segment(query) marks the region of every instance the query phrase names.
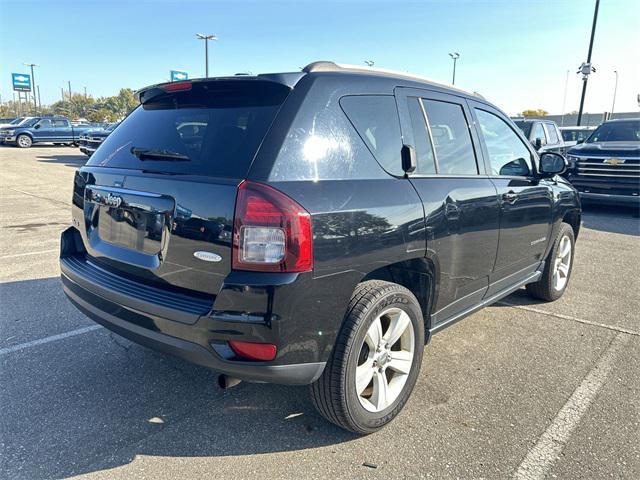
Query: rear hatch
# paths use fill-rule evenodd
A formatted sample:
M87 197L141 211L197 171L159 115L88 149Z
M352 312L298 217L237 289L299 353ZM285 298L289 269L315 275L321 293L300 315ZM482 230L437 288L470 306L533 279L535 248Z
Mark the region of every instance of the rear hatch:
M290 90L288 86L254 77L238 79L215 79L155 87L142 93L142 105L130 114L103 142L86 165L76 175L74 191L74 221L87 251L86 259L99 269L147 285L193 295L216 294L231 268L232 227L237 186L246 176L252 161Z

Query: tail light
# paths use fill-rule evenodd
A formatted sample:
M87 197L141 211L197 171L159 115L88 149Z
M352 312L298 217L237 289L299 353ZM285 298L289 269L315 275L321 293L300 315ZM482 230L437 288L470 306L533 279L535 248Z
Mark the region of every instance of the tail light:
M310 214L296 202L279 191L266 185L245 181L239 185L235 209L232 268L236 270L275 272L302 272L312 270L313 264L311 222Z

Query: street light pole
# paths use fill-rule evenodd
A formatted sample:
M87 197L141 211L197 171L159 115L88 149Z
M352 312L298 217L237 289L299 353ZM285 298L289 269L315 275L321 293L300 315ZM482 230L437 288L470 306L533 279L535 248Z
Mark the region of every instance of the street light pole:
M34 114L37 115L36 91L36 85L34 71L34 67L38 67L39 65L31 63L23 63L23 65L28 66L29 66L31 70L32 88L33 97L34 103Z
M566 74L563 99L562 108L561 126L564 126L565 108L566 104L566 100L568 83L569 73L569 69L568 71L567 69Z
M457 52L453 53L449 53L449 55L453 60L453 73L452 84L455 85L456 68L456 64L457 60L460 56L461 55Z
M614 71L615 77L615 83L613 97L612 106L611 111L610 118L612 118L614 113L615 103L617 90L618 80L618 74L617 70Z
M208 41L211 40L217 40L217 36L215 35L208 35L197 33L196 35L197 39L200 39L205 41L205 77L208 78L209 76L209 66L208 45Z
M71 102L72 95L71 86L70 79L68 82L69 101Z
M596 27L597 21L598 12L600 0L596 0L595 8L592 26L588 55L586 63L587 68L586 73L583 68L583 87L582 91L580 104L577 121L577 126L580 126L582 117L587 85L589 72L591 68L591 58Z

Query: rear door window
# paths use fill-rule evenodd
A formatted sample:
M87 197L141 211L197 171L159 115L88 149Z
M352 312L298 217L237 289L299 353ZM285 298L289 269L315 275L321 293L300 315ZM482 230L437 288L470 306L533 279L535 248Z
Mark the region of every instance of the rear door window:
M456 175L465 174L478 175L477 165L468 125L462 105L454 103L428 99L422 99L434 145L439 174L451 174Z
M545 124L549 144L555 144L559 143L559 139L557 134L555 125L549 124Z
M361 95L359 96L345 96L340 99L340 105L359 135L382 167L388 172L394 175L403 175L400 155L402 146L399 119L394 96L374 95Z
M143 170L162 173L203 175L232 178L244 178L257 151L284 100L290 91L288 87L272 82L248 80L193 82L191 90L157 94L133 111L103 143L100 149L90 158L88 165Z

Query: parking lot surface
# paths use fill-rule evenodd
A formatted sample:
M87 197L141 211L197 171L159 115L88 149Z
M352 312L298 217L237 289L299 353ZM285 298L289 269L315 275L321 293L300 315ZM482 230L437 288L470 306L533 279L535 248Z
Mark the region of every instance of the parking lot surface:
M60 285L57 258L59 235L69 222L73 172L86 161L76 148L37 146L27 150L0 146L0 477L5 479L80 478L520 478L640 478L640 222L629 209L585 207L571 284L563 299L549 305L532 300L521 290L437 335L426 349L421 374L413 394L403 413L383 431L366 437L353 436L324 421L311 407L306 388L244 383L226 392L216 387L216 373L138 346L92 323L65 299Z

